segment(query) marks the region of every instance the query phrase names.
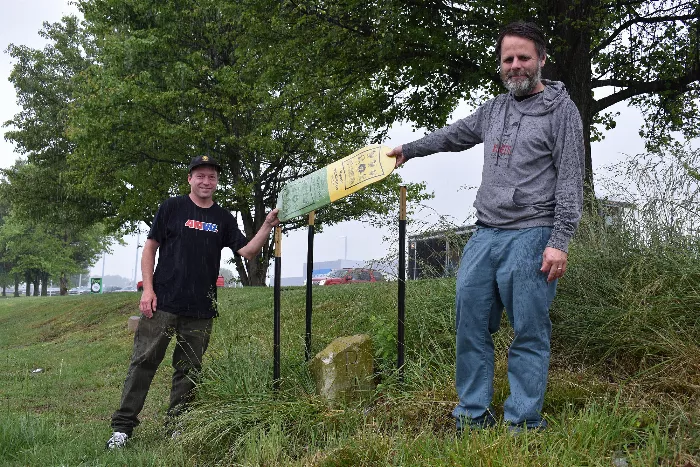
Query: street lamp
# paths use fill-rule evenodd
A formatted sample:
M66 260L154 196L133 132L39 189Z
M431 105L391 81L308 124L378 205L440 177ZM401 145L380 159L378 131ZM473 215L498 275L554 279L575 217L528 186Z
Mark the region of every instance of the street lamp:
M347 260L347 241L348 237L346 236L340 236L340 238L344 238L344 260Z
M139 243L140 237L140 233L141 232L137 231L136 248L135 259L135 263L133 279L133 286L136 290L137 286L137 279L136 281L137 275L139 253L138 255L139 248L143 248L142 247Z

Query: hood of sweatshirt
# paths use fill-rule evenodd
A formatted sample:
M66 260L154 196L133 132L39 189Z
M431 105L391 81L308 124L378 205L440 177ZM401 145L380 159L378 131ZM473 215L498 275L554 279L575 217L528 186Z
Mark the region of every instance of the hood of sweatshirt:
M513 98L510 103L515 106L518 111L524 115L533 116L538 116L545 115L554 111L558 106L570 97L563 83L558 81L543 80L541 81L545 86L541 98L525 99L519 102ZM512 97L511 93L508 97Z

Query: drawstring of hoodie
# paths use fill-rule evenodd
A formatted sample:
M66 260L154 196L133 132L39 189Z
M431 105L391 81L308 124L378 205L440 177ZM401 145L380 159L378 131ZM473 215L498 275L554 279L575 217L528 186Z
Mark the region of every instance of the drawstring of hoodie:
M504 141L504 136L506 133L506 126L509 119L510 95L506 100L506 106L503 119L500 137L498 141L498 147L496 153L496 160L495 165L499 167L501 159L501 154L507 150ZM517 125L514 136L509 139L511 142L509 149L506 167L510 167L510 163L517 140L520 128L520 121L522 120L523 114L519 112L520 116ZM513 130L509 129L509 134Z
M508 115L510 103L510 99L506 99L506 106L502 123L501 134L498 141L498 147L496 153L496 161L495 165L498 166L500 165L500 157L503 146L503 139L505 132L506 124L508 119Z

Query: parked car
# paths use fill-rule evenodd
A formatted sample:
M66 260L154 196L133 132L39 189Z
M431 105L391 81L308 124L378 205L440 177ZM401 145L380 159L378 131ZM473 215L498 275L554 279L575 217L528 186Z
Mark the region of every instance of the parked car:
M225 280L224 276L220 275L217 278L216 282L216 286L219 287L224 287L225 285ZM137 291L143 291L143 281L138 281L137 286Z
M326 280L331 272L335 271L336 270L331 270L331 271L313 276L312 277L312 285L319 285L319 284L322 280ZM306 285L306 280L304 280L304 285Z
M331 271L326 278L321 279L318 283L318 285L331 285L351 283L384 281L385 279L382 273L376 270L359 268L344 268Z

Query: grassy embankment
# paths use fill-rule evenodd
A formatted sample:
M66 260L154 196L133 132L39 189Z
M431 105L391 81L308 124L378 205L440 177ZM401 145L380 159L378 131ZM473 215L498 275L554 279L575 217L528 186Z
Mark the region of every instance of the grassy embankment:
M194 410L189 414L183 436L176 441L168 439L162 425L171 375L167 359L157 374L137 431L127 450L106 453L103 446L109 434L108 420L118 401L133 338L126 330L127 317L136 313L137 293L74 297L12 298L0 301L0 465L209 465L354 466L415 465L572 466L651 465L700 466L700 261L675 250L628 249L597 233L586 238L585 231L572 251L570 268L551 313L554 325L553 358L544 412L551 425L549 431L511 436L503 427L456 437L449 414L456 400L453 384L454 278L407 283L407 362L404 385L399 385L391 369L395 357L396 283L365 284L314 289L313 351L319 351L336 336L367 332L373 337L380 383L374 398L357 407L329 408L313 394L313 384L304 365L304 288L288 288L282 292L282 389L276 396L271 392L272 288L231 289L220 292L221 312L207 357L205 378ZM510 329L505 318L497 340L495 407L500 408L507 394L506 357Z

